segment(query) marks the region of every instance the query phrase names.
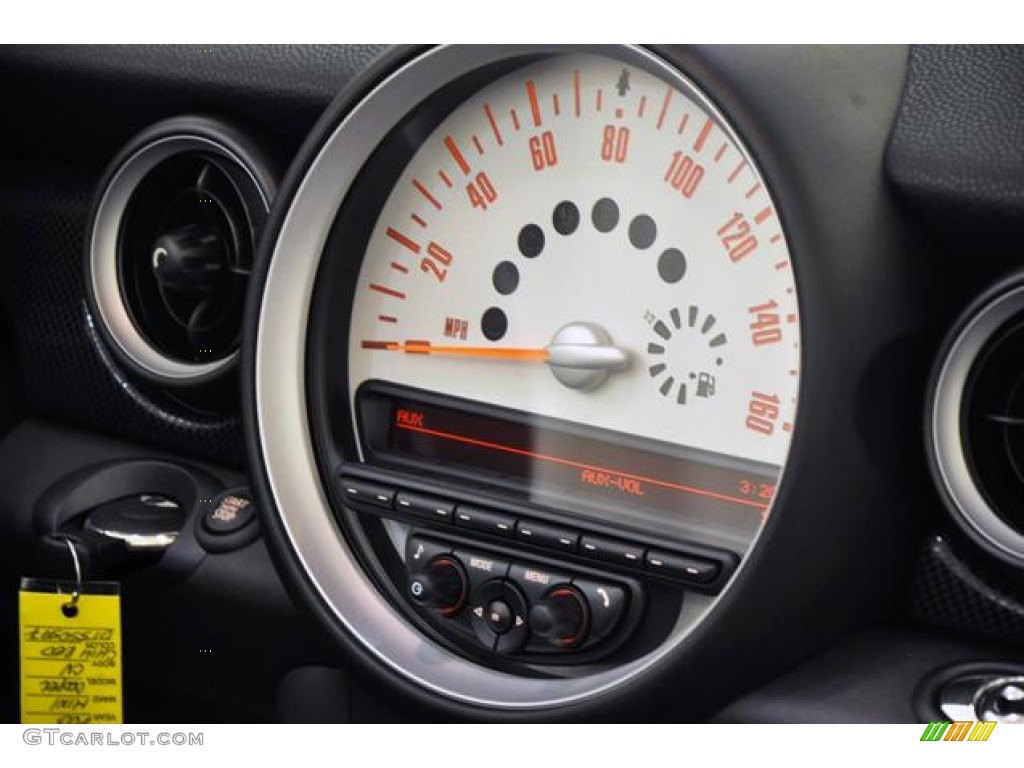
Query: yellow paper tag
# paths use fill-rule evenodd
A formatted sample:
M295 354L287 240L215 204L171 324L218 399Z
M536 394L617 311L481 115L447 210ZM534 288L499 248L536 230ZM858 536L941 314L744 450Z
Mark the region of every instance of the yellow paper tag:
M29 590L23 587L20 596L21 720L25 724L118 724L123 721L122 692L120 594L80 594L75 604L77 612L63 608L71 603L70 587L63 587L65 593Z

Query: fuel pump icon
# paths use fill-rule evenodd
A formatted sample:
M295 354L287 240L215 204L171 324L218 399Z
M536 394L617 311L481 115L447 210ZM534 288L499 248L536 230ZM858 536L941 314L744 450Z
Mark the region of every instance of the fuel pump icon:
M697 386L697 397L708 398L714 397L716 390L716 381L714 376L706 372L701 372L698 377Z

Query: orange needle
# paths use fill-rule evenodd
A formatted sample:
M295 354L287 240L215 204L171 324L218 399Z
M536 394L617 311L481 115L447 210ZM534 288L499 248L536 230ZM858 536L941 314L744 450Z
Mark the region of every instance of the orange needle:
M610 374L627 370L630 364L630 356L627 351L612 344L611 337L601 328L591 323L578 322L565 325L557 332L549 345L542 348L514 348L435 345L425 340L388 341L364 340L361 344L362 349L430 356L430 355L537 363L545 363L559 382L569 388L584 391L593 389L605 381Z
M433 355L456 356L514 360L534 362L547 362L550 356L547 348L511 348L460 346L438 346L426 341L386 342L364 341L361 348L421 355Z

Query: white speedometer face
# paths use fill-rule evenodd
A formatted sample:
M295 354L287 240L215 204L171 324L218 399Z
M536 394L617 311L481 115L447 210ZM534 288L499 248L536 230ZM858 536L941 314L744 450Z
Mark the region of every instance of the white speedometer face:
M639 67L601 56L575 54L546 58L512 71L466 99L426 138L394 185L370 237L355 294L349 350L351 392L367 381L390 383L686 449L757 465L769 481L705 488L692 481L675 485L766 512L793 430L799 381L800 339L798 305L790 256L775 204L761 175L735 134L706 100L680 78L669 82ZM581 470L608 471L613 488L626 496L623 479L673 486L652 471L620 470L533 444L530 449L539 461L575 462ZM419 414L406 426L428 430Z

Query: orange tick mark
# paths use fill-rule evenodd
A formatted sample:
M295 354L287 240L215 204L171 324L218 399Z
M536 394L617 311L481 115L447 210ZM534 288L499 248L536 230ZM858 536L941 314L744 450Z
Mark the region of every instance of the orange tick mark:
M535 127L540 127L542 124L542 120L538 98L534 81L530 80L526 82L526 88L531 110L533 122Z
M574 93L574 111L576 117L580 117L581 111L581 97L580 93L581 89L580 78L580 72L577 68L573 73Z
M499 147L503 145L503 138L489 104L484 104L484 110L496 140Z
M389 237L401 245L414 253L418 254L420 252L420 248L419 244L409 238L405 235L393 228L389 227L386 232Z
M708 118L701 130L694 144L694 150L697 152L701 152L712 128L713 124L712 120Z
M406 297L405 293L374 283L369 285L370 289L395 298L404 300Z
M428 201L435 209L442 210L442 206L440 203L419 180L413 179L412 184Z
M454 140L450 135L445 138L444 143L449 152L462 172L467 176L470 172L470 167Z
M658 130L662 129L664 121L666 117L673 92L672 88L668 87L664 98L662 106L656 126Z

